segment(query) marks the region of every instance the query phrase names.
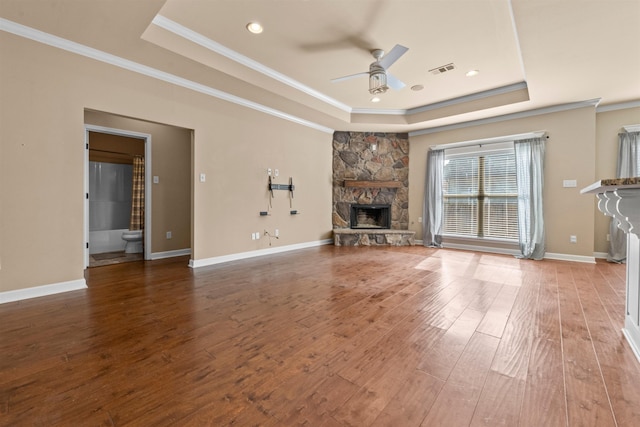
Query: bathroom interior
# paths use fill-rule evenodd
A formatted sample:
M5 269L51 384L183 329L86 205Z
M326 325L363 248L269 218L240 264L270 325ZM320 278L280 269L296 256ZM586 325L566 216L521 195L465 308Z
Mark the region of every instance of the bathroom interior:
M144 259L144 174L145 139L89 131L89 267L93 267L125 262L139 261Z

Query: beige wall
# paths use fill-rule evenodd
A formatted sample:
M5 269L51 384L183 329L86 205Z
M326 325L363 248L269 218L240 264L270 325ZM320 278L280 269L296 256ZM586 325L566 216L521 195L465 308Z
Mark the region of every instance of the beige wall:
M146 167L150 167L152 175L159 177L159 183L151 185L152 217L151 230L152 246L152 253L156 253L176 250L187 249L191 247L191 161L191 131L187 129L122 117L116 115L92 111L85 111L85 123L105 127L150 134L152 147L151 164L147 162ZM172 231L172 239L166 239L166 231Z
M595 176L597 180L616 177L616 171L618 148L618 134L622 129L623 126L640 124L640 107L598 113L596 116L596 167ZM608 251L607 235L609 232L609 226L610 220L597 209L597 204L594 199L595 223L595 240L594 251L604 253Z
M193 189L192 227L192 258L196 260L268 248L268 239L251 240L251 233L279 228L281 237L271 242L273 247L311 242L329 238L331 231L331 135L278 118L5 33L0 33L0 109L0 199L2 203L0 230L0 292L82 279L84 267L83 167L84 109L101 111L194 130L190 184ZM293 176L296 187L294 206L301 214L289 216L289 202L284 191L276 192L271 217L259 217L259 211L266 209L268 200L266 171L268 167L279 169L282 182ZM207 181L201 184L197 179L200 173L207 173Z
M595 181L595 107L586 107L573 110L541 115L429 134L410 137L411 148L410 169L410 229L415 230L418 237L422 237L422 228L416 219L422 216L422 209L427 150L433 145L495 137L537 131L546 131L549 135L545 152L544 198L545 225L547 241L547 253L593 257L594 227L593 196L580 195L579 190ZM562 184L565 179L577 179L577 188L563 188ZM577 244L569 243L569 235L577 235Z

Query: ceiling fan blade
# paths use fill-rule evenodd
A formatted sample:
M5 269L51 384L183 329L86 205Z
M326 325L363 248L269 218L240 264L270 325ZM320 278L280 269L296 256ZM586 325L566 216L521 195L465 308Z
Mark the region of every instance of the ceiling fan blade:
M331 80L333 83L342 81L362 76L368 76L369 74L369 72L363 72L355 74L336 78Z
M391 51L384 55L379 62L383 68L387 69L394 63L403 55L408 51L408 48L398 44L393 47Z
M388 73L387 74L387 82L388 86L395 90L399 90L405 87L405 83L400 80L394 76Z

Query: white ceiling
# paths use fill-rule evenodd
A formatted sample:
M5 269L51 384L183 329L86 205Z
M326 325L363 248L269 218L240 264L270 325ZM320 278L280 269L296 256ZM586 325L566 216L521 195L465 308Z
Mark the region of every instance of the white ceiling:
M600 106L640 101L640 0L220 0L151 0L147 1L99 0L90 2L59 0L43 10L41 0L2 0L0 10L2 17L126 58L191 78L256 102L341 130L356 129L410 131L600 98ZM379 103L371 103L366 76L332 84L331 79L368 70L374 48L389 50L397 43L410 48L388 71L408 85L404 89L383 94ZM261 35L250 34L245 27L249 21L258 21L266 28ZM428 70L452 62L456 69L434 76ZM472 68L481 71L476 77L464 76ZM412 85L424 85L423 91L411 91Z

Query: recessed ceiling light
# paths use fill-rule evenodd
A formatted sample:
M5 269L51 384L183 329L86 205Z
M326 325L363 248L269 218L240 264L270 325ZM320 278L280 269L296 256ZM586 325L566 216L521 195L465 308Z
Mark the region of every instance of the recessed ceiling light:
M374 97L369 100L374 103L380 102L381 98L378 97Z
M411 90L416 91L420 91L424 89L424 86L419 84L417 85L415 85L411 86Z
M472 77L475 76L479 74L479 70L471 70L466 73L467 78L468 77Z
M261 24L257 22L251 22L246 25L247 30L254 34L259 34L263 32L263 28Z

